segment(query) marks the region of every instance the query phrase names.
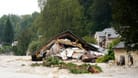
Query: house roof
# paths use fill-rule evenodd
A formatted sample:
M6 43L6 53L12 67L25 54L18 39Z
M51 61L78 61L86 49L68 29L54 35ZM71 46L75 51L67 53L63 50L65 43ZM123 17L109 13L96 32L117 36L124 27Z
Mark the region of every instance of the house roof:
M123 42L118 43L114 48L115 49L120 49L118 48L122 49L120 48L125 48L125 42L121 41Z
M99 36L105 36L105 33L101 32L96 32L96 35Z
M104 52L102 51L106 50L98 45L90 43L90 45L94 46L94 47L98 48L99 53L100 52Z
M108 36L108 38L115 38L119 37L119 35L115 30L114 28L107 28L102 31L101 31L96 32L95 36L96 35L100 37L101 36Z
M44 45L45 48L43 50L50 47L53 43L55 43L56 40L61 39L68 39L75 42L76 41L79 43L81 43L83 48L87 49L85 50L90 50L97 51L99 50L95 47L89 44L85 41L76 35L71 32L72 31L67 30L67 31L61 33L51 39L45 47Z
M117 38L119 35L115 30L114 28L107 28L102 31L102 32L108 35L109 34L111 35L107 37L110 38Z

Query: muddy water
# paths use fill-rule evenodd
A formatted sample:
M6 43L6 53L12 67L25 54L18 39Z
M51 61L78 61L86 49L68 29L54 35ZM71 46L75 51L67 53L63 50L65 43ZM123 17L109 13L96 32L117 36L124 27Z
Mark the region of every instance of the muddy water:
M103 64L97 64L102 67L103 71L102 73L96 74L73 74L69 73L69 71L64 69L60 70L57 68L50 68L41 66L35 67L29 66L33 63L30 59L32 58L29 56L0 56L0 78L138 78L138 73L137 75L138 70L138 66L134 66L130 68L125 66L123 67L118 67L113 65L113 66L102 63ZM80 62L77 62L77 64L80 64Z

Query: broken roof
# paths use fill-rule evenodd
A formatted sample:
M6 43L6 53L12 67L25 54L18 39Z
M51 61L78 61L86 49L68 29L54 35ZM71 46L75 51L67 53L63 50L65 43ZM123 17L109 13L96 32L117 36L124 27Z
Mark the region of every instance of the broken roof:
M67 30L67 31L61 33L56 36L51 40L50 40L46 46L45 45L45 49L50 48L53 43L54 45L55 41L57 41L59 39L68 39L74 42L81 43L82 47L86 49L86 50L90 50L97 51L99 50L95 47L89 44L85 41L71 32L72 31ZM44 50L44 49L43 48L43 50Z

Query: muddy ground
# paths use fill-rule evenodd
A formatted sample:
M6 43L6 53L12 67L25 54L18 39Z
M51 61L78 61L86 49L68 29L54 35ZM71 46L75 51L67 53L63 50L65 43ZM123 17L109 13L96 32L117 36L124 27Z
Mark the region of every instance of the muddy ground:
M120 66L122 67L118 66L109 64L102 63L98 63L98 65L102 67L103 72L102 73L94 74L71 74L68 70L62 69L59 70L58 68L50 68L41 66L33 67L31 65L32 63L36 63L31 61L31 57L29 56L11 56L1 55L0 58L0 78L138 78L138 66L135 65L131 67L125 66ZM80 64L83 62L80 62L72 61L78 64Z

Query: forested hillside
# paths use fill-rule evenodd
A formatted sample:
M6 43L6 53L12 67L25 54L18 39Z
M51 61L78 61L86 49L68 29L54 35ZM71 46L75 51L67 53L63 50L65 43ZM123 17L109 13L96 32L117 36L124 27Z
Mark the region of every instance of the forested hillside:
M99 31L105 29L103 28L111 27L110 23L112 22L111 5L111 4L110 0L75 0L47 0L45 7L43 8L41 14L39 18L34 25L38 30L37 29L38 34L40 34L45 37L46 37L46 39L45 41L49 40L49 39L58 33L62 32L66 30L70 30L74 33L80 36L81 37L88 36L86 35L91 35L95 33L95 31ZM40 0L43 2L45 2L45 0L44 1ZM43 5L42 2L41 4Z
M32 34L31 32L29 33L25 32L30 30L28 29L31 29L32 24L39 14L40 13L35 12L29 15L21 15L23 16L14 15L10 14L12 15L3 15L0 19L0 44L4 45L2 46L4 47L0 48L0 52L4 52L8 50L5 50L10 48L11 51L11 43L14 41L21 41L18 43L24 43L27 41L21 39L26 39L25 37L30 34ZM25 51L27 50L25 49L29 46L25 45L24 46L25 50L22 48L17 47L16 46L16 50L17 52L17 48L19 48L18 51L20 50ZM8 46L8 48L4 48L6 47ZM22 34L26 33L25 34L25 35ZM29 45L29 42L28 43Z
M7 20L9 20L10 23L12 27L14 32L14 37L16 38L14 38L16 41L17 36L24 30L30 27L31 27L31 26L33 22L39 14L40 13L35 12L31 15L21 15L23 16L14 15L10 14L12 15L5 15L0 18L0 42L2 39L2 37L4 37L3 33L6 29L4 31L4 29L6 25ZM9 29L11 30L11 28L6 28Z
M112 21L111 7L111 3L110 0L67 0L38 0L38 3L41 9L41 12L37 19L36 17L35 19L36 13L31 14L33 15L18 16L14 15L4 16L0 19L5 19L9 18L11 23L14 30L14 39L19 41L18 47L16 49L22 54L24 54L27 49L29 48L30 50L33 46L33 51L37 50L38 48L37 46L43 45L47 43L49 39L50 39L54 36L64 31L69 30L76 34L77 35L87 40L87 37L90 41L91 35L92 35L97 31L103 30L103 29L111 26L110 24ZM3 21L2 24L4 23ZM2 39L2 34L1 37ZM40 40L41 38L41 42Z
M13 15L5 15L0 18L0 43L3 43L5 39L4 39L6 35L3 33L7 31L5 30L13 31L13 35L14 37L10 39L13 40L11 41L16 40L18 41L18 46L14 48L14 50L17 54L22 55L26 54L27 49L28 50L32 52L38 50L41 46L46 44L51 38L60 33L64 31L69 30L73 32L75 34L83 38L89 42L94 42L94 39L91 39L95 32L103 30L105 28L113 26L119 31L121 30L123 32L119 32L122 36L123 39L128 43L132 44L136 43L135 49L137 46L138 42L138 38L136 38L137 32L138 30L134 31L133 30L137 29L137 13L138 15L136 0L128 1L130 0L121 0L123 1L115 0L38 0L38 4L41 10L40 14L35 12L31 15L25 15L21 16ZM126 27L121 27L123 26L128 26L131 28L126 31L126 29L119 29L122 28L128 28ZM11 28L9 27L6 28L6 25L11 26ZM129 34L130 32L130 35L126 35ZM6 21L9 20L9 22ZM134 39L133 41L131 40Z

